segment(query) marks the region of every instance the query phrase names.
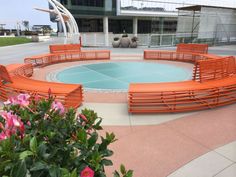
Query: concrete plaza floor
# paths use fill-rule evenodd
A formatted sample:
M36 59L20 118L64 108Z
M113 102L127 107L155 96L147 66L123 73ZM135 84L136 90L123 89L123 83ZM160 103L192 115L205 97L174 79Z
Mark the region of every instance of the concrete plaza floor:
M134 170L134 177L165 177L163 176L173 177L236 177L236 104L222 107L210 110L194 112L173 114L164 114L136 115L128 114L126 103L85 102L79 109L87 108L94 109L103 119L104 131L114 132L119 140L113 144L111 148L115 153L112 159L114 163L114 167L107 168L107 174L110 177L113 170L123 163L129 168ZM0 64L23 63L24 58L30 56L44 53L48 53L48 45L54 43L58 43L58 40L51 40L44 42L5 47L0 47ZM133 57L142 56L144 49L149 49L146 47L140 47L136 49L122 49L104 48L111 50L112 58L119 59L118 55L129 55ZM210 47L209 52L219 55L232 55L236 56L236 45L222 46ZM167 47L157 49L161 50L175 50L175 47ZM82 50L93 49L105 49L103 48L94 48L85 48ZM139 57L140 61L143 58Z

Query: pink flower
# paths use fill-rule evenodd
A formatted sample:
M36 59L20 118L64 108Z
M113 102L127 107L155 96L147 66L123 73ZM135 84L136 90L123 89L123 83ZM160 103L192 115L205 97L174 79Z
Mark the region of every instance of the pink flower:
M17 105L18 103L18 101L16 97L13 97L9 98L5 103L4 101L4 105Z
M0 114L5 120L6 122L6 127L20 127L20 124L23 122L17 117L18 116L11 113L13 112L7 112L5 111Z
M40 99L40 97L37 93L34 97L34 101L38 102Z
M21 106L28 106L30 102L29 101L30 95L28 94L20 94L17 96L18 102Z
M85 115L81 114L79 114L79 118L86 122L88 122L88 121Z
M27 121L27 125L30 126L31 126L31 122L29 121Z
M3 140L7 139L8 138L6 134L3 132L1 132L0 135L0 141Z
M11 136L12 135L17 133L18 130L19 132L21 137L25 136L24 135L25 128L23 123L20 118L16 115L12 114L12 112L8 112L4 111L5 112L1 112L0 114L3 118L5 121L5 126L4 128L2 123L1 127L3 131L1 134L1 138L4 139Z
M0 131L2 129L3 131L4 127L3 124L0 122Z
M51 108L54 110L59 111L60 114L64 114L65 110L65 109L61 102L56 101L55 100L52 104Z
M29 105L29 101L30 95L26 94L20 94L16 97L12 97L5 102L3 103L6 105L14 105L27 106Z
M24 122L20 122L20 126L19 129L21 134L24 134L25 128L24 124L22 123Z
M48 113L47 115L46 113L43 118L44 118L44 120L48 119L49 117Z
M91 168L87 167L86 168L85 167L83 171L81 171L80 176L83 177L94 177L94 172Z

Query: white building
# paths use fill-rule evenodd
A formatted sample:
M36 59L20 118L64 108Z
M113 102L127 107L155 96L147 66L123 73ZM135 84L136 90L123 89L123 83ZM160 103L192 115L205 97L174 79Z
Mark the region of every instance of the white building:
M192 20L182 20L185 24L180 23L177 28L178 14L178 7L184 7L198 5L227 7L236 8L236 0L223 0L219 1L213 0L141 0L60 0L60 2L66 6L76 19L84 42L92 41L89 38L96 38L93 45L110 45L114 36L118 36L124 32L132 35L136 35L140 38L139 43L146 45L151 41L150 35L160 35L165 34L169 35L176 34L176 30L178 32L192 33L196 31L203 34L205 28L203 24L206 19L201 22L201 25L192 31ZM216 26L213 25L206 29L211 31ZM171 44L173 44L173 40L176 37L171 36ZM204 7L198 14L205 12ZM195 15L195 20L194 25L198 21ZM159 42L163 41L159 36L158 38ZM219 10L219 14L222 12L226 10ZM179 28L184 25L187 27L185 28ZM233 9L231 13L236 14ZM191 30L189 30L187 26L190 26ZM211 16L207 16L208 20ZM106 38L110 39L103 39Z

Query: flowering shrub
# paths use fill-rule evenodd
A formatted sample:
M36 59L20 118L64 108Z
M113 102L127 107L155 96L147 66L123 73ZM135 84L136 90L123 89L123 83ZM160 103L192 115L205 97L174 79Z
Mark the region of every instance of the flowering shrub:
M102 119L98 117L94 111L86 109L82 110L81 114L77 114L73 108L66 111L60 102L55 101L53 97L49 95L49 99L40 99L36 96L29 101L30 96L26 94L21 94L16 97L10 98L5 104L4 109L0 114L0 176L24 177L28 176L39 177L106 177L104 166L112 165L112 161L107 159L114 153L107 147L116 140L114 133L106 133L105 137L99 136L98 131L102 129L101 125ZM126 171L123 165L120 166L121 176L118 171L113 172L115 177L132 177L132 170Z

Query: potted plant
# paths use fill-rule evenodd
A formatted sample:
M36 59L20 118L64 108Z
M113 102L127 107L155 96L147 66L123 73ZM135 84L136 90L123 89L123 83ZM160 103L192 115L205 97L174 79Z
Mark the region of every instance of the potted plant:
M121 39L120 40L120 47L124 48L128 48L130 44L130 37L129 39L128 34L123 34Z
M131 40L130 47L133 48L137 48L137 44L138 38L135 36L131 38Z
M113 41L114 40L112 43L113 48L119 48L120 44L120 40L119 37L114 37Z
M114 153L107 147L116 140L114 133L107 133L104 137L99 135L98 131L102 129L101 124L102 119L92 110L85 109L80 113L76 113L75 109L70 109L66 110L62 104L49 95L48 99L40 99L39 96L31 97L26 94L21 94L16 97L10 98L5 104L3 111L0 112L0 176L23 177L99 177L106 177L104 166L112 165L112 161L108 158ZM132 170L126 170L121 164L121 174L117 171L114 172L114 177L132 177Z

